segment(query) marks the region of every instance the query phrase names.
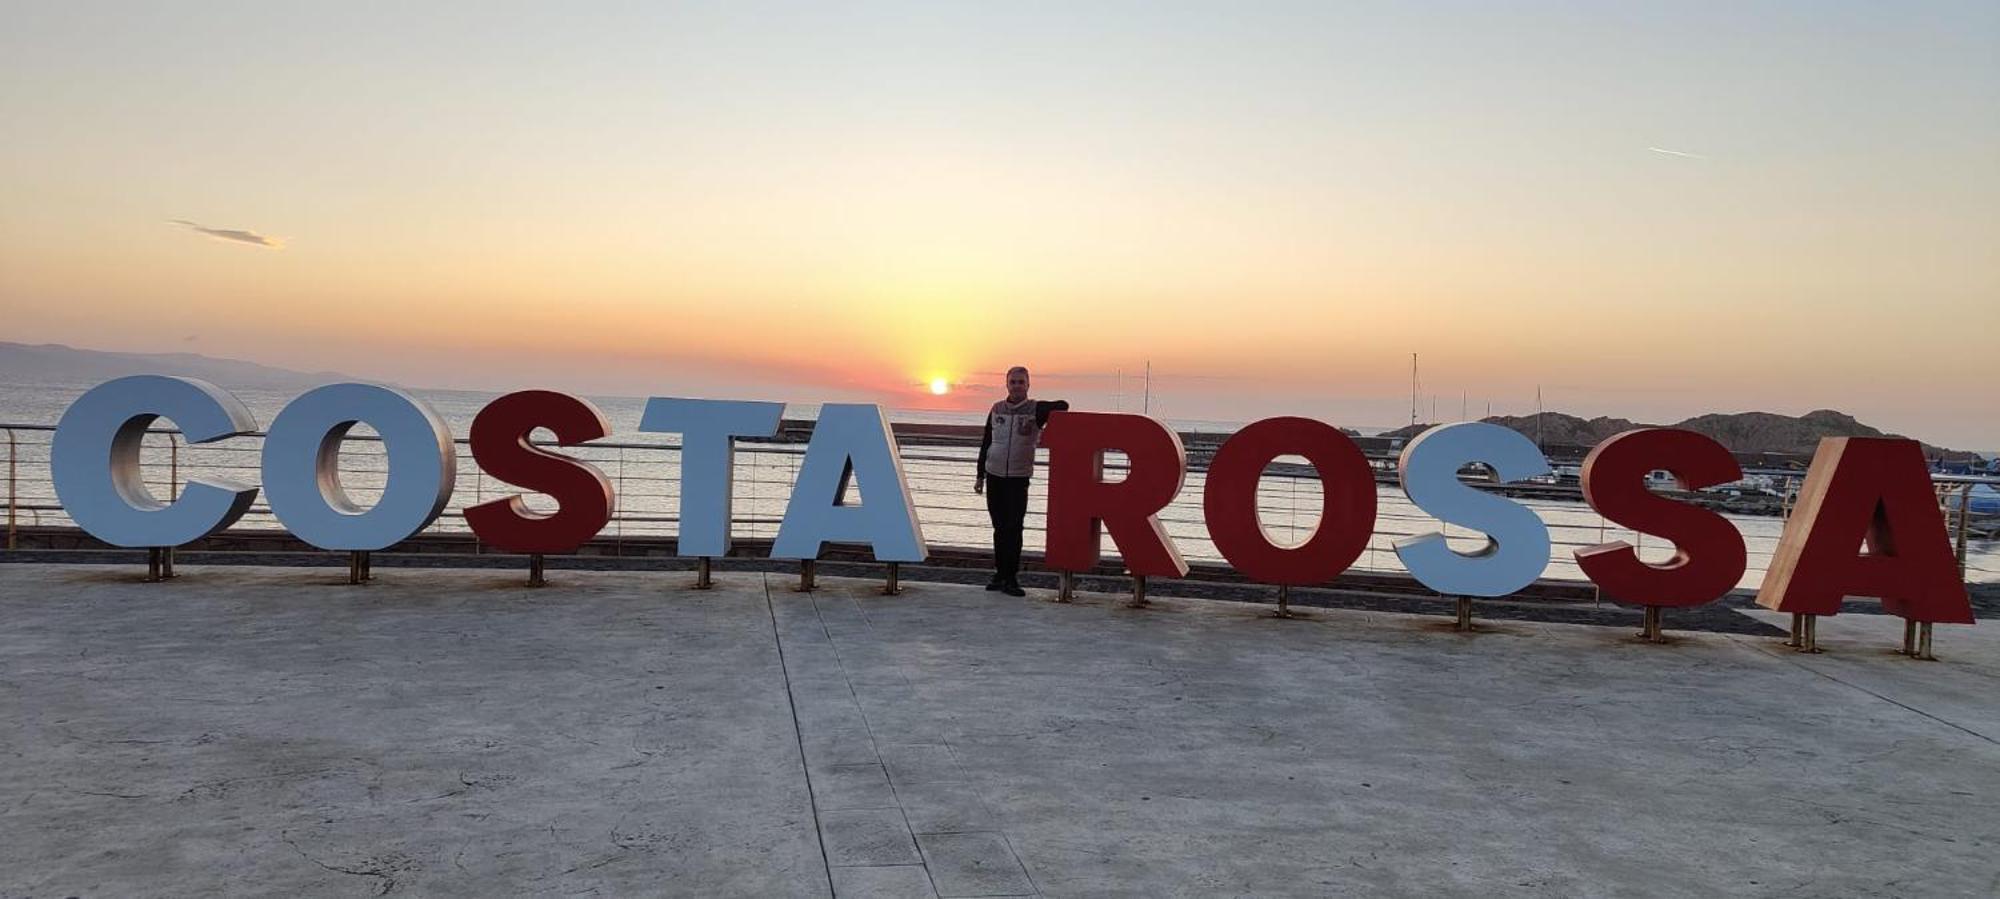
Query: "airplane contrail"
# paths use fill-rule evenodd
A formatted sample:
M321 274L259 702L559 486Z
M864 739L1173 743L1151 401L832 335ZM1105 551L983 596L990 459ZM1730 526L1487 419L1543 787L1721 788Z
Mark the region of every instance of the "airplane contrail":
M1657 147L1648 147L1647 149L1651 152L1685 158L1701 160L1707 160L1710 158L1705 155L1663 148Z

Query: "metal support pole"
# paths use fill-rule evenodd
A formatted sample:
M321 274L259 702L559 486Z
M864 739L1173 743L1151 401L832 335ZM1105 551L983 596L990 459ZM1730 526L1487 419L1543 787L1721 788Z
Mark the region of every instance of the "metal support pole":
M697 559L697 579L694 585L694 589L705 590L712 589L714 585L712 577L712 558L703 556Z
M474 505L480 505L484 504L483 495L483 470L474 466L475 482L475 496ZM483 554L483 541L478 532L475 528L473 532L474 554ZM534 572L534 563L531 559L530 586L538 586Z
M1465 596L1455 597L1455 627L1458 631L1469 632L1473 629L1472 620L1472 598Z
M797 592L810 592L816 589L815 576L815 559L803 559L801 562L799 582L797 588Z
M148 569L145 582L152 583L162 581L163 553L162 547L149 547L147 551L148 555Z
M1800 613L1793 613L1791 621L1789 635L1782 645L1796 649L1803 647L1804 626L1803 622L1804 616Z
M174 569L175 557L175 547L162 547L161 552L162 558L160 575L162 580L168 580L177 577Z
M1922 622L1919 626L1919 635L1915 659L1927 661L1937 661L1932 651L1933 622Z
M1961 491L1957 520L1955 550L1961 582L1964 580L1967 564L1969 507L1973 484L1966 484Z
M10 550L17 548L16 532L17 528L17 466L16 435L12 429L8 429L8 491L6 548Z
M1073 571L1064 570L1059 573L1059 590L1056 602L1063 603L1072 603L1074 598L1075 576Z
M349 584L354 585L364 584L371 579L369 553L365 551L351 551L350 556Z
M1149 605L1146 596L1146 577L1142 575L1134 575L1132 579L1133 585L1132 597L1127 606L1133 608L1145 608Z
M1816 620L1818 616L1813 614L1804 614L1803 622L1802 644L1798 651L1811 654L1816 654L1823 651L1817 646L1816 633Z
M545 586L545 562L544 555L540 553L532 553L529 557L529 568L528 587L540 587Z
M1662 623L1662 607L1651 605L1644 607L1641 637L1652 643L1664 643Z
M901 591L899 580L899 563L892 561L887 563L886 581L882 591L882 595L892 596L899 595Z
M1289 584L1279 584L1277 593L1278 607L1275 613L1275 617L1288 619L1298 617L1289 610L1289 596L1291 588Z
M1897 652L1904 655L1913 657L1917 656L1917 621L1906 619L1904 625L1903 642L1901 648Z

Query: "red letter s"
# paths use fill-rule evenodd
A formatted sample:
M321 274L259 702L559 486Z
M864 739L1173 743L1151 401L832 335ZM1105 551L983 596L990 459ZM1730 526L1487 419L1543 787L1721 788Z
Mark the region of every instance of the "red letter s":
M1735 526L1718 513L1653 493L1645 483L1649 471L1662 468L1675 476L1683 490L1695 490L1741 479L1741 467L1725 447L1705 435L1681 429L1649 428L1620 432L1597 446L1586 457L1581 478L1585 501L1601 515L1620 526L1667 539L1677 547L1673 559L1662 565L1645 564L1630 545L1620 540L1580 549L1574 554L1583 573L1602 588L1608 598L1631 604L1671 607L1695 606L1714 601L1735 587L1747 568L1745 541Z
M592 403L572 395L542 389L513 392L491 402L477 414L470 432L472 457L487 474L507 483L553 496L559 506L558 512L544 515L529 510L518 494L466 508L466 522L481 539L506 551L522 553L569 553L595 536L609 520L614 492L608 479L591 464L530 445L529 436L537 427L552 430L559 446L572 446L606 436L611 430L603 415Z

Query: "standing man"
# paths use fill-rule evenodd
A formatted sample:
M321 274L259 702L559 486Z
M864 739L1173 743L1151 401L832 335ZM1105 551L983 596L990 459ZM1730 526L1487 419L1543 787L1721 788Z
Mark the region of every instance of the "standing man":
M1007 398L995 403L989 412L979 452L974 492L984 493L994 533L995 574L985 589L996 590L1017 597L1026 595L1018 583L1025 515L1038 440L1051 412L1069 409L1067 401L1035 401L1028 397L1030 382L1028 369L1016 365L1006 373Z

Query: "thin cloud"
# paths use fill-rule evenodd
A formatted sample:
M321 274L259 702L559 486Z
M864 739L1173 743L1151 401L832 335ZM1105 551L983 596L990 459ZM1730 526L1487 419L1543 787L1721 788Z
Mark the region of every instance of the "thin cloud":
M273 249L283 249L283 241L278 238L268 237L251 231L234 229L211 228L192 221L175 219L170 222L213 238L265 247Z
M1657 147L1648 147L1647 149L1652 152L1665 155L1698 160L1708 160L1710 157L1700 154Z

